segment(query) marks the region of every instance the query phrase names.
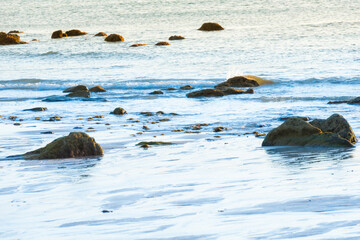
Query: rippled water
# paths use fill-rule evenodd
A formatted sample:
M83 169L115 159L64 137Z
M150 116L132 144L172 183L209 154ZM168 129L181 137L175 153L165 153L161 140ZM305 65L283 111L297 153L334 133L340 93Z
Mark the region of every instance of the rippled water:
M327 105L330 100L347 100L360 95L360 18L358 1L250 1L106 1L27 1L13 0L0 3L0 31L22 30L21 40L29 41L28 45L0 46L0 116L0 210L0 239L293 239L358 239L360 222L359 151L357 147L352 149L304 148L261 148L262 138L243 134L255 131L265 133L280 124L280 117L296 115L324 119L335 113L343 114L358 137L360 130L357 105ZM6 157L30 151L72 131L83 131L95 129L87 133L103 146L106 155L100 158L34 161L12 160ZM206 99L188 99L179 87L188 84L198 89L213 86L237 74L252 74L272 80L277 84L255 88L254 95L237 95ZM65 98L61 90L77 84L102 85L109 92L96 94L86 101ZM51 40L51 33L57 29L68 30L78 28L89 33L85 36ZM99 31L124 35L125 42L112 44L92 36ZM139 142L152 139L175 142L170 146L154 147L144 150L135 145ZM226 30L219 32L201 32L196 30L205 21L219 22ZM197 123L210 123L197 134L170 131ZM171 42L170 46L156 48L155 43L176 34L185 36L186 40ZM113 116L108 113L120 105L128 111L128 116ZM140 111L165 111L161 116L144 117ZM58 122L37 121L33 118L48 119L56 114L64 117ZM48 111L37 113L22 110L40 106L48 107ZM6 117L12 115L24 119L19 127ZM212 132L215 126L227 127L228 131L217 133ZM89 116L104 115L100 121L86 121ZM130 49L131 44L142 42L149 45ZM153 96L148 93L162 89L165 94ZM150 124L166 117L171 121ZM140 135L144 125L151 129ZM176 87L176 91L167 91L168 87ZM40 134L51 130L55 134Z

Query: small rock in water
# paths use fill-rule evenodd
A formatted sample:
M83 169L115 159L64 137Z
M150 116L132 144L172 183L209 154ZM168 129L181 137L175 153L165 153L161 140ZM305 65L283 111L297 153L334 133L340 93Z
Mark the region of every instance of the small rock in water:
M136 47L145 46L148 44L139 43L137 44L133 44L129 47Z
M148 127L144 125L143 128L145 130L149 130L149 128Z
M12 30L7 33L9 34L14 34L21 33L25 33L22 31L16 30Z
M172 35L174 36L170 36L169 39L170 40L181 40L185 39L185 37L177 35Z
M54 134L54 132L52 131L43 131L45 132L41 132L41 134Z
M63 93L79 92L80 91L88 91L90 90L86 87L88 86L83 85L76 85L78 86L71 87L64 90L63 89Z
M76 92L72 92L66 95L68 97L79 97L86 98L90 98L90 92L88 91L78 91Z
M158 90L154 91L148 94L154 94L152 95L160 94L164 94L161 90Z
M111 114L118 115L122 115L127 114L126 110L120 107L116 108L115 108L113 112L111 112Z
M75 127L72 129L82 129L82 127Z
M198 30L203 31L217 31L224 30L224 29L220 24L212 22L207 22L203 24L202 25Z
M159 46L165 46L170 45L170 43L163 41L157 43L154 45Z
M194 89L194 87L190 85L186 85L179 88L182 90L189 90Z
M27 44L27 42L21 41L20 36L16 34L8 34L4 32L0 32L0 45L6 45L23 44Z
M156 112L156 115L163 115L165 113L163 111L160 111Z
M20 123L14 123L15 126L20 126L22 124Z
M215 127L213 131L215 132L219 132L227 130L227 128L225 127L219 126L221 127Z
M141 115L148 116L152 116L155 115L151 112L140 112Z
M102 36L106 37L108 35L104 32L100 32L94 35L94 36L98 37Z
M110 42L122 42L124 41L124 37L118 34L111 34L105 38L105 41Z
M112 213L114 211L110 210L102 210L102 213Z
M97 86L90 88L89 91L92 92L106 92L106 91L103 87L99 86Z
M68 37L78 36L85 35L88 33L84 32L83 32L77 29L71 29L73 30L66 31L65 35L66 34Z
M203 89L203 90L192 92L187 94L186 96L190 98L203 97L220 97L224 96L224 94L221 90L215 89Z
M22 110L25 111L45 111L48 109L45 107L36 107L34 108Z
M66 32L65 34L62 30L58 30L53 32L51 37L52 39L56 39L60 38L67 37Z

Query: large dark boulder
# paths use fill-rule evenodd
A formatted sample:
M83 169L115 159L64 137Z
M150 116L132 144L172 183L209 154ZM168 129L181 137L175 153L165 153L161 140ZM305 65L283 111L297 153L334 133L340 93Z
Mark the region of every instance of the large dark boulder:
M217 31L224 30L224 29L220 24L211 22L209 22L202 24L202 26L197 30L206 31Z
M225 82L219 84L215 86L215 88L230 87L255 87L267 84L273 84L273 81L262 79L262 78L251 75L246 75L244 76L238 76L230 78Z
M310 124L320 129L324 132L329 132L338 134L342 138L346 139L353 144L357 143L357 139L350 125L345 118L341 115L337 114L334 114L325 120L321 119L316 119L310 122Z
M82 85L78 85L73 87L68 88L63 91L64 93L73 92L84 91L88 91L90 90L86 87L88 86Z
M92 156L101 156L104 154L103 150L99 144L95 140L85 133L81 132L72 132L67 136L59 138L50 143L44 147L34 151L28 152L23 155L24 158L29 160L40 159L53 159L72 158Z
M290 118L278 127L270 131L265 138L261 146L316 146L339 147L351 147L354 145L352 143L338 134L333 132L324 132L319 128L309 123L298 118Z
M8 34L4 32L0 32L0 45L6 45L23 44L27 44L27 42L21 41L20 37L16 34Z
M51 37L52 39L56 39L60 38L67 37L66 32L65 34L62 30L58 30L53 32Z
M86 35L87 33L88 32L83 32L77 29L71 29L73 30L66 31L66 35L69 37L76 36Z
M120 42L124 41L124 40L123 36L122 36L118 34L111 34L105 38L105 41L110 42L117 42L122 41Z

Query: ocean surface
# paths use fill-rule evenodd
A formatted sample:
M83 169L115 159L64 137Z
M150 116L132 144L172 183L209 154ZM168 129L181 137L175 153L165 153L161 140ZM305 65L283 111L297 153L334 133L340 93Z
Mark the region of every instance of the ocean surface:
M261 148L263 137L255 137L252 132L266 133L281 124L280 117L299 116L324 119L335 113L341 114L348 120L356 135L360 136L359 105L328 105L329 101L351 99L360 95L360 1L311 0L302 1L257 0L253 1L197 0L136 0L132 1L20 0L0 1L0 31L21 30L21 39L30 43L25 45L0 46L0 161L0 239L192 239L360 239L360 151L357 147L349 149L288 147L284 148ZM86 131L104 148L105 156L96 158L34 161L14 160L8 157L39 148L72 131ZM255 94L232 95L219 98L190 99L179 87L189 84L197 89L210 88L230 77L249 73L272 81L276 84L254 88ZM109 91L92 95L90 99L83 100L66 98L61 90L79 84L91 86L101 85ZM51 39L52 32L61 29L65 31L75 28L88 32L86 36ZM99 31L122 34L126 41L118 43L106 43L103 37L93 37ZM217 32L203 32L196 30L205 22L219 22L226 30ZM152 147L145 150L136 145L139 141L173 141L171 146ZM200 123L209 123L197 133L171 132ZM183 35L186 40L170 41L170 46L158 47L155 43L168 40L171 35ZM125 117L108 114L116 107L124 107L128 113ZM35 116L45 120L57 115L62 117L61 122L37 121ZM22 110L35 107L47 107L48 111L37 113ZM163 111L165 115L142 116L143 111L152 112ZM24 121L17 127L8 116L16 116ZM213 133L213 127L226 126L228 131ZM147 43L143 47L129 48L134 43ZM155 90L162 90L164 95L148 95ZM103 119L87 120L96 115L103 115ZM150 129L142 133L144 124ZM50 130L54 134L40 134ZM167 118L171 121L155 122Z

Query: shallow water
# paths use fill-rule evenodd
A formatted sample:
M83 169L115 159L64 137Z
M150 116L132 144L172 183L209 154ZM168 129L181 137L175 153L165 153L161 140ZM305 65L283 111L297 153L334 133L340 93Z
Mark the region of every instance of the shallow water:
M359 163L360 153L358 149L301 148L261 148L262 138L242 134L255 131L264 133L281 124L280 117L296 115L313 118L326 118L335 113L343 114L359 137L360 129L356 105L327 105L328 101L349 99L359 96L360 64L360 21L358 1L286 1L256 1L240 3L236 1L73 1L16 1L0 3L0 31L23 30L21 38L31 44L14 46L0 46L0 132L0 239L7 239L303 239L356 239L360 237L360 210ZM105 155L100 158L34 161L14 160L6 157L33 150L73 131L87 131L90 126L96 130L88 132L104 149ZM237 95L205 99L188 99L179 87L189 83L197 89L213 86L237 74L252 74L272 80L277 84L255 88L255 95ZM67 99L61 91L77 84L100 85L108 89L106 93L93 94L89 100ZM68 30L78 28L90 34L84 36L53 40L49 38L56 29ZM92 36L99 31L123 34L126 42L113 44ZM196 30L205 21L217 21L226 31L205 33ZM135 143L149 140L172 141L175 145L140 149ZM197 134L171 131L198 123L210 123ZM153 45L175 34L186 36L186 40L171 42L171 46L157 47ZM118 105L129 111L125 117L108 114ZM143 111L165 111L164 115L146 117L139 114ZM40 106L48 107L48 111L37 113L22 110ZM19 127L6 117L12 115L24 119ZM56 115L63 116L58 122L38 121L35 116L45 120ZM228 131L217 133L212 132L215 126L227 127ZM87 117L103 114L104 119L87 121ZM149 43L145 47L129 48L132 43ZM153 90L163 89L164 95L149 95ZM166 117L171 121L150 124ZM144 124L151 129L142 134ZM168 87L176 87L176 91L167 91ZM40 134L51 130L55 134ZM36 37L40 42L29 42Z

